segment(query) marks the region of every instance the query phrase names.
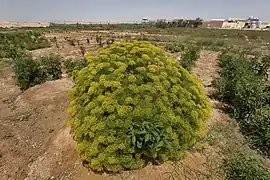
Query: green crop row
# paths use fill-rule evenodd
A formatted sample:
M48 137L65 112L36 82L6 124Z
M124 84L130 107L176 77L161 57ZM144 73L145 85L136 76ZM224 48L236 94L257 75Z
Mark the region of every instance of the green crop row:
M50 44L48 40L44 37L43 37L41 33L37 31L29 31L25 32L8 32L0 33L0 58L15 58L13 57L18 55L16 53L20 50L32 50L39 49L47 47L50 47Z
M258 150L263 154L270 156L270 90L267 72L270 66L270 56L250 58L245 53L237 54L231 54L227 52L223 52L220 58L221 71L220 78L217 83L217 87L219 92L218 97L230 105L230 113L235 118L239 125L242 132L250 143L252 147Z

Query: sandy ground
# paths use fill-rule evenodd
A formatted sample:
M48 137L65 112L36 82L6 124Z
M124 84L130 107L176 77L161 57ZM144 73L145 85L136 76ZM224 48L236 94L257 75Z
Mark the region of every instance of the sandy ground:
M180 162L174 163L169 162L158 166L148 165L145 169L125 172L116 175L106 174L96 174L83 167L77 156L75 149L75 144L69 132L70 130L65 124L67 117L66 111L69 101L67 91L72 88L73 83L67 79L63 79L42 84L31 88L22 93L20 91L12 78L11 68L1 69L0 84L0 168L0 179L7 180L46 180L50 179L63 180L116 180L120 179L131 180L138 180L171 179L173 175L176 179L204 179L199 175L207 170L206 163L206 156L196 151L191 151L186 154ZM209 96L213 91L211 85L212 81L218 76L218 68L217 53L208 51L204 51L201 55L201 58L197 61L193 70L199 76L203 83L206 92ZM222 120L227 120L227 116L219 109L214 109L213 117L209 122L216 122ZM213 101L214 107L219 102Z

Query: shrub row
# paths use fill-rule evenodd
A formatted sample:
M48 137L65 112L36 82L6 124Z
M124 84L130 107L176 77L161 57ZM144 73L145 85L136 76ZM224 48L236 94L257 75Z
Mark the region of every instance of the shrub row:
M0 33L0 58L5 58L3 57L10 58L15 58L12 56L16 55L16 50L25 50L25 49L29 50L33 50L43 48L51 46L50 45L49 41L44 37L43 37L41 33L37 31L29 31L25 32L10 32Z
M225 175L226 175L226 179L231 180L269 180L270 178L270 173L266 168L264 164L263 159L257 154L248 149L246 150L242 150L233 152L229 154L229 156L224 165Z
M34 59L31 55L24 53L20 53L18 57L17 55L13 60L13 68L17 82L21 89L21 90L25 90L35 85L43 83L47 81L55 80L61 78L62 72L62 61L63 63L67 73L71 76L75 76L78 71L84 67L87 66L87 62L85 59L81 60L64 60L59 56L52 55L39 58L40 59Z
M242 132L247 138L255 149L260 150L263 154L270 155L270 91L267 72L270 65L270 56L265 56L261 58L248 58L246 54L242 53L240 55L224 52L220 57L221 68L220 79L218 80L217 87L219 91L219 98L231 105L231 113L238 123Z

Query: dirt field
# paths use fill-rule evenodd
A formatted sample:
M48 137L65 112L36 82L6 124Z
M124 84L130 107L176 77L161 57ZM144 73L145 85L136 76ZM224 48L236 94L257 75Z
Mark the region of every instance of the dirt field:
M0 135L1 139L0 144L0 155L1 159L0 164L0 179L9 180L32 180L36 179L41 180L53 179L70 180L96 180L109 179L113 180L122 179L138 180L149 179L170 179L175 176L179 179L185 178L194 179L204 179L199 175L207 170L206 161L206 155L200 153L193 149L184 156L182 161L176 163L166 163L159 166L150 165L141 170L126 172L117 175L105 174L96 174L83 167L77 156L75 148L75 144L69 132L69 128L65 126L65 121L67 117L66 109L70 100L66 92L72 87L73 83L68 79L63 79L42 84L31 88L22 93L16 85L12 77L12 72L10 68L1 69L0 88ZM206 93L210 96L212 92L211 83L218 75L217 52L203 51L193 70L201 79L204 85ZM56 53L69 58L75 58L82 57L78 46L72 46L64 40L66 34L58 35L54 34L49 37L56 36L60 47L55 46L51 48L38 50L31 52L36 56L44 55L52 53ZM214 109L213 118L209 121L213 123L228 120L228 118L220 109ZM77 37L82 37L78 40L86 46L86 42L82 42L86 37L79 34ZM213 149L207 153L213 153ZM214 101L214 105L219 103ZM91 50L90 46L86 48Z
M59 80L47 82L43 84L35 86L23 92L20 91L13 78L13 73L11 67L0 68L0 180L47 180L51 179L60 180L161 180L181 179L194 180L208 179L217 180L225 179L221 171L215 174L215 169L224 163L224 151L218 147L227 146L226 141L230 141L235 139L236 130L220 133L223 128L227 130L228 126L232 122L228 116L222 111L223 104L211 98L213 94L216 90L213 86L213 80L219 77L219 67L218 52L203 50L199 58L196 62L192 70L201 80L205 91L213 105L213 113L211 118L208 123L208 128L210 141L201 143L201 147L193 147L183 157L179 162L168 162L158 166L149 165L141 170L129 171L116 174L97 174L84 167L77 155L76 150L76 145L70 133L70 129L66 126L66 122L68 115L66 111L69 103L69 98L67 92L73 87L73 82L65 76ZM143 38L144 33L134 33L106 31L66 31L56 32L46 32L45 36L51 41L52 47L30 51L34 57L43 56L53 54L59 55L66 59L80 59L84 57L81 46L85 48L87 53L96 53L99 46L106 46L106 42L112 38L116 41L122 39L130 40L139 38ZM171 41L178 39L187 38L182 36L166 35L152 35L148 34L147 38L154 41L157 45L163 45ZM220 125L221 129L217 129L218 134L211 134L215 125ZM96 39L97 35L102 35L102 42L99 44ZM172 55L177 59L180 54L176 53Z

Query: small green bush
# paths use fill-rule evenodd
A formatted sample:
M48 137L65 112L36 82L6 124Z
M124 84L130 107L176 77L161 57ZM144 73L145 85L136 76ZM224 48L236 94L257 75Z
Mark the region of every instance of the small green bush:
M42 57L39 59L40 63L40 67L42 71L42 76L45 77L46 81L56 80L57 79L61 78L62 71L61 70L61 57L59 56L52 55L48 56Z
M112 171L116 172L122 170L134 169L143 167L148 162L161 162L178 159L182 154L186 150L193 146L196 142L205 132L205 123L210 114L211 109L210 104L205 95L202 89L202 85L195 75L190 73L180 65L179 61L172 58L170 54L148 42L136 41L130 43L122 42L114 43L108 48L99 50L100 55L96 57L87 57L88 62L88 66L80 71L75 81L75 85L71 92L71 98L70 107L68 111L70 115L69 123L71 126L80 156L86 163L88 167L98 171Z
M17 57L13 60L13 70L15 74L15 77L19 86L21 90L25 90L35 85L43 83L46 81L55 80L60 78L61 76L61 65L59 57L52 56L50 57L43 57L37 60L34 60L31 55L27 54L21 55L23 56Z
M15 77L19 86L21 90L25 90L37 84L39 84L45 81L44 77L42 75L42 70L41 70L38 62L34 60L33 59L30 55L24 55L26 56L22 56L19 58L14 59L13 64L13 70L15 74Z
M190 71L191 69L191 68L195 62L195 61L199 59L200 55L200 48L197 46L190 44L188 44L184 49L183 53L181 55L181 59L180 61L181 63L184 68Z
M184 44L178 41L175 42L167 44L166 49L172 53L179 52L180 52L184 51L185 47Z
M191 68L194 63L200 56L200 47L195 44L194 43L190 41L182 42L177 41L173 43L167 45L166 49L173 53L176 52L181 52L181 57L180 61L183 67L188 70L191 70Z
M269 180L270 178L270 172L268 171L267 170L262 161L262 157L261 159L257 154L249 152L245 152L240 151L242 152L234 152L230 154L228 159L225 164L224 168L226 175L226 179L231 180Z

